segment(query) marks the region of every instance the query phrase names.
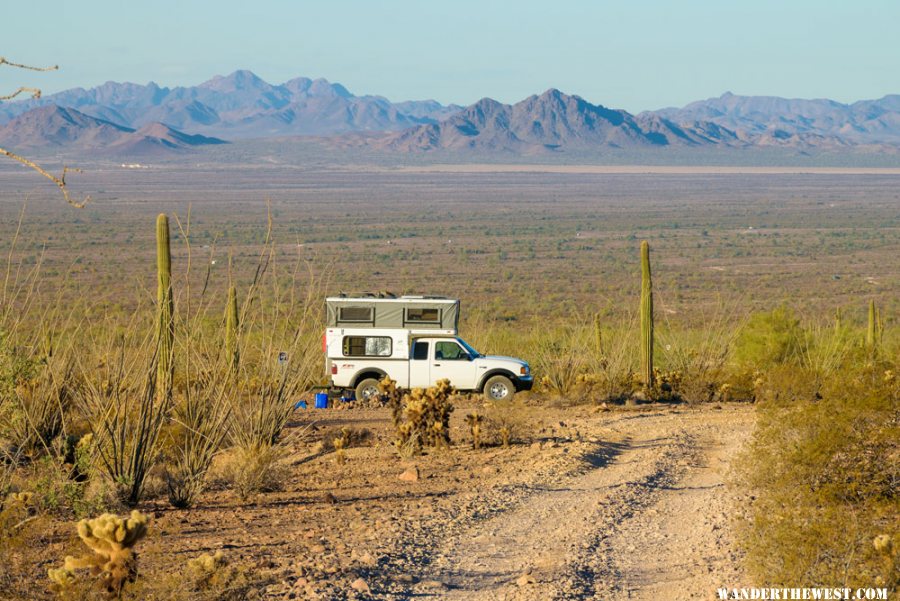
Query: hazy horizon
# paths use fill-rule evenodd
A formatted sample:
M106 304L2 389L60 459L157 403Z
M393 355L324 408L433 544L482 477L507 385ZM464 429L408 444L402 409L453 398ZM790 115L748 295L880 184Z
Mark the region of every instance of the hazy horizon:
M339 82L356 95L375 94L397 101L432 98L442 103L470 104L485 96L509 103L553 87L597 103L634 112L677 106L729 92L740 95L764 95L794 98L830 98L844 103L900 92L886 73L900 72L900 43L891 30L900 17L900 5L882 0L869 0L849 6L826 6L807 0L786 5L772 1L721 4L694 0L673 6L658 2L616 3L570 2L550 8L533 0L517 4L514 15L504 3L463 1L451 5L421 4L410 0L374 4L354 0L306 5L277 0L244 4L231 0L218 3L215 9L163 0L151 6L96 0L89 9L57 0L36 5L17 4L7 12L0 56L38 66L60 64L58 73L33 73L0 67L0 89L12 91L20 85L37 85L47 94L74 87L92 88L107 81L154 82L164 87L191 85L244 68L275 84L300 76Z

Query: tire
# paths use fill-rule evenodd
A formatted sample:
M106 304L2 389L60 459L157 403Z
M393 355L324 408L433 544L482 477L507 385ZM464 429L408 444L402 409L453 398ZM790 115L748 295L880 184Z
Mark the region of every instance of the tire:
M372 378L364 378L357 386L355 390L355 398L359 401L365 402L371 400L372 396L376 395L380 392L378 388L379 380Z
M494 375L485 382L483 389L483 394L488 401L496 402L509 400L515 395L515 387L512 382L508 377L501 375Z

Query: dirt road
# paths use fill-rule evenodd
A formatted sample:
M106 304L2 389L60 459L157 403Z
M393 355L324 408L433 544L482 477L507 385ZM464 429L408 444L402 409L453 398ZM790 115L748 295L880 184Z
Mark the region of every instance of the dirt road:
M142 559L147 572L166 573L203 552L222 551L231 559L256 565L265 584L265 599L391 600L428 599L472 600L625 599L712 599L717 587L742 583L728 517L733 508L723 476L753 426L753 408L742 404L718 407L646 406L599 411L596 406L525 405L523 435L507 449L495 444L473 450L464 415L484 409L478 400L462 400L451 419L452 446L410 459L401 459L392 446L393 434L389 408L297 412L293 427L299 432L283 488L246 502L227 489L211 489L198 506L188 510L172 509L162 496L142 508L154 516L154 534ZM343 463L320 446L345 427L368 435L349 450ZM62 548L47 551L54 560L65 552Z
M428 566L407 579L414 580L404 591L396 591L395 598L491 599L712 599L716 588L741 581L729 525L729 497L723 481L730 462L750 431L752 413L746 407L719 411L685 411L624 414L604 422L596 431L583 432L600 440L581 473L519 489L504 498L482 500L495 508L459 527L433 531L415 541L419 563Z

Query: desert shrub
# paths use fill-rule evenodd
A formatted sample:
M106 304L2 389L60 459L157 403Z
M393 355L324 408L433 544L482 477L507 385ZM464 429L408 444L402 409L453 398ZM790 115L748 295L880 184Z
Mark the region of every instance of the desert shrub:
M585 326L577 326L548 331L543 329L532 336L534 371L538 376L538 383L542 391L564 397L570 397L578 388L578 376L586 373L589 369L591 356L589 332Z
M394 413L394 422L396 433L394 444L400 454L406 457L420 454L424 446L443 447L450 443L449 421L450 415L454 409L451 399L455 391L447 379L441 379L433 386L426 389L416 388L404 394Z
M807 326L798 343L798 363L813 379L813 384L816 388L816 395L824 384L844 371L860 364L862 348L854 344L852 332L847 327L835 327L833 323L816 322Z
M15 344L9 333L0 330L0 402L6 403L13 398L16 387L33 379L35 375L37 366L36 361L28 355L21 346Z
M229 561L222 551L218 551L214 554L203 554L187 562L184 575L188 591L194 593L192 597L201 600L208 599L212 601L240 601L254 597L253 591L260 586L259 578L245 566L236 565Z
M128 601L247 601L263 598L265 587L272 580L271 575L258 566L239 563L232 561L219 550L213 554L205 553L190 559L180 565L168 566L164 573L140 574L136 580L125 589L121 599Z
M252 381L249 385L238 386L230 400L230 419L228 439L231 444L228 459L227 481L235 488L243 500L257 493L280 489L284 478L281 462L286 452L281 434L293 411L292 398L298 393L297 381L289 381L283 377L275 380Z
M75 395L75 386L74 363L70 357L56 357L44 357L41 362L37 362L31 378L20 382L15 387L13 393L13 408L9 426L11 442L15 445L31 455L49 451L49 444L64 431L64 419Z
M318 437L319 441L318 445L320 452L330 452L338 449L334 442L340 439L343 449L368 445L372 438L372 433L370 429L345 426L324 429Z
M589 351L586 371L575 377L575 396L588 398L596 402L619 401L631 395L634 390L633 376L637 362L638 343L634 331L636 320L632 317L626 325L617 328L603 327L599 319L595 320L591 334L593 338Z
M165 469L165 479L170 503L175 507L191 507L204 488L206 475L228 432L228 423L231 413L231 407L227 400L229 378L226 371L218 370L219 377L197 378L192 385L185 388L183 396L174 404L172 420L174 424L173 440L169 450L173 456Z
M93 356L98 358L99 365L83 365L83 385L79 397L80 409L91 429L95 463L99 472L118 488L124 501L134 505L140 500L145 478L158 459L159 435L168 416L170 397L156 398L156 363L150 337L140 337L138 328L131 328L124 336L91 349Z
M703 325L698 328L681 328L672 326L666 318L665 327L659 329L660 364L665 366L666 373L678 374L675 392L678 397L690 402L705 402L723 400L733 388L730 382L732 356L745 319L739 302L720 301L711 307L702 310L702 314L695 316ZM676 383L669 382L670 387Z
M486 440L494 444L506 447L516 442L527 442L533 429L529 415L530 410L517 396L512 399L499 402L492 402L486 405L484 416L485 420Z
M35 579L40 577L40 570L35 569L39 562L39 552L46 543L46 532L50 526L49 519L41 513L35 503L35 495L30 492L20 492L0 496L0 588L4 599L30 601L38 596L40 588L35 586Z
M22 470L20 487L26 487L33 491L33 505L43 513L65 519L80 518L118 508L120 503L117 499L116 490L109 482L101 478L93 479L74 478L73 466L65 463L57 456L51 454L31 463L26 469Z
M685 377L682 371L674 370L669 370L665 371L657 367L653 367L653 381L652 386L648 387L643 384L643 377L637 373L633 374L632 381L636 392L640 391L646 396L648 400L658 402L677 402L682 400L682 394L685 383Z
M900 530L900 515L896 510L900 478L900 390L892 371L884 372L859 367L823 381L816 396L810 396L819 376L794 367L793 371L806 374L786 381L786 374L763 385L769 389L760 399L757 426L752 440L740 462L740 481L756 498L747 508L749 519L741 523L740 532L751 576L761 585L790 582L792 586L884 586L897 590L896 553L874 544L883 536L895 537Z
M809 370L799 368L795 365L776 365L759 371L754 382L755 386L756 400L779 404L788 404L800 401L816 401L820 396L821 380L817 374Z
M24 350L13 342L9 333L2 330L4 324L0 321L0 449L7 464L15 456L20 454L20 442L23 437L28 435L27 423L17 401L16 389L34 380L37 366Z
M735 343L735 358L741 364L757 368L761 368L798 360L805 340L805 334L799 319L793 310L783 305L770 311L753 313L740 330Z
M282 445L276 444L254 446L236 446L219 456L216 470L223 482L234 489L242 500L248 500L258 493L282 490L289 474L285 464L286 450Z

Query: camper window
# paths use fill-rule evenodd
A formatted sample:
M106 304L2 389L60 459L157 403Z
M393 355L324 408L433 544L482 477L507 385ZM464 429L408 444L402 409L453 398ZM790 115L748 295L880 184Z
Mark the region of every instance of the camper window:
M405 311L405 321L412 323L429 323L440 324L440 309L436 308L407 308Z
M343 355L349 357L384 357L391 356L392 352L392 341L390 337L348 336L343 337Z
M339 322L362 323L373 323L373 313L374 309L371 307L354 307L341 307L339 310Z

